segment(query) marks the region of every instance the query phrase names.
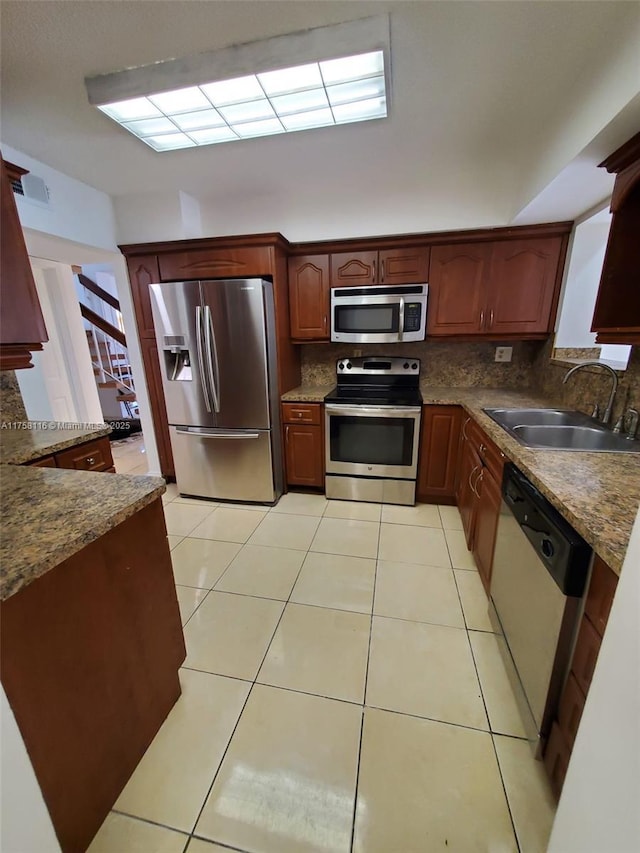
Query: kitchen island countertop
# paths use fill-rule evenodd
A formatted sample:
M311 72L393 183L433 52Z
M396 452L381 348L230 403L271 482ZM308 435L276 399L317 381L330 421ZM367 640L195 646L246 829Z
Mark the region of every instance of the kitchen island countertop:
M24 421L11 428L1 428L0 433L0 464L21 465L107 435L111 432L111 427L106 424L84 425L68 425L53 421L45 422Z
M640 501L640 454L623 454L529 449L521 445L482 410L487 407L550 407L558 405L557 401L545 396L533 389L522 392L501 388L439 387L421 383L421 390L424 404L460 405L482 428L509 460L514 463L561 513L615 572L619 575ZM300 386L283 395L282 400L321 402L331 386Z
M0 597L3 601L94 541L161 496L166 490L165 480L158 477L124 475L11 465L1 465L0 470L0 499L1 513L0 536Z

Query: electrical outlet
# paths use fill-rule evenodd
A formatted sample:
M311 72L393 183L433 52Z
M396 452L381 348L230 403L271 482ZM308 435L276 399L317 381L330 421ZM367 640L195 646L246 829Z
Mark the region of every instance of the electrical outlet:
M495 352L495 362L511 362L512 358L513 347L509 346L497 346Z
M356 358L361 357L362 355L362 349L356 348L353 352L353 357Z

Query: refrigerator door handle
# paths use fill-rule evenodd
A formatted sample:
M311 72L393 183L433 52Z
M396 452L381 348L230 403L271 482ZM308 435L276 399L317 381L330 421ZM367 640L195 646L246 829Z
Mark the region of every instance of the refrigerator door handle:
M220 413L220 397L216 379L219 374L219 369L216 345L211 313L209 306L205 306L205 339L207 359L208 376L211 386L214 409L216 413Z
M202 318L202 310L200 306L196 306L195 312L196 332L197 357L198 361L200 378L206 410L210 414L212 410L211 403L205 370L203 351Z
M176 432L180 434L196 436L201 438L214 439L230 439L235 440L254 439L258 439L261 434L258 432L248 432L240 433L235 431L233 432L217 432L215 433L199 431L198 429L185 428L187 429L176 428Z

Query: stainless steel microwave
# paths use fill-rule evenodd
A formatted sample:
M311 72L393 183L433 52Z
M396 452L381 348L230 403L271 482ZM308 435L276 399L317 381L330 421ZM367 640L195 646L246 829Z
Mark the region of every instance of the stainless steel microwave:
M428 284L414 284L410 285L392 285L331 288L331 340L337 342L366 343L389 343L425 340Z

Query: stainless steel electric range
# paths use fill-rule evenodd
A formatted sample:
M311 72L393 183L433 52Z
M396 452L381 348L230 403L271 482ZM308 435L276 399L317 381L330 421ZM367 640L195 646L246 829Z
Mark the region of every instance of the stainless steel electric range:
M337 387L325 397L325 434L326 494L327 498L410 505L415 504L415 498L422 399L419 388L420 359L400 357L372 356L337 360Z

